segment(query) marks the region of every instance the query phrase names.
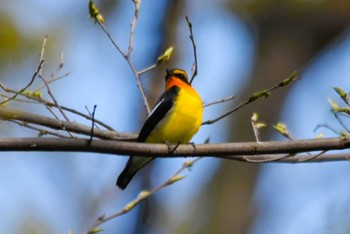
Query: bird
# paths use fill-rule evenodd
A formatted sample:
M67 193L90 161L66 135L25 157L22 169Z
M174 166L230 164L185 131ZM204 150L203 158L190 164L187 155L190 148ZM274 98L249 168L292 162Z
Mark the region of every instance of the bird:
M137 138L137 142L152 143L164 143L169 146L172 144L176 145L189 143L192 138L197 132L201 126L203 114L203 105L199 94L191 85L188 78L187 73L183 70L177 68L170 70L166 69L165 84L165 92L160 96L145 122ZM116 184L120 189L124 190L128 185L136 173L154 159L154 157L140 157L131 155L129 158L124 169L118 177Z

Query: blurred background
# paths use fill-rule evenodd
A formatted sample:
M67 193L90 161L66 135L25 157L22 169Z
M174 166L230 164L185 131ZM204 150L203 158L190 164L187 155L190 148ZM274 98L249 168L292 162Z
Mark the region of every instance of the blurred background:
M336 135L327 129L314 130L318 124L327 124L338 130L342 130L331 113L327 98L341 102L331 87L338 86L349 92L350 56L350 2L346 0L272 0L170 1L149 0L142 1L132 57L136 67L140 70L154 63L159 55L170 45L175 46L175 53L171 60L141 77L151 104L163 92L165 68L180 67L190 72L193 61L193 54L185 17L187 14L192 22L197 47L199 73L193 84L205 103L232 95L237 96L233 101L206 108L204 121L216 117L246 98L253 92L270 87L288 76L295 70L299 70L303 79L287 87L276 91L266 100L259 100L221 121L209 126L203 126L192 141L202 144L209 136L211 142L255 141L249 118L256 111L268 126L260 132L263 140L284 140L271 127L279 121L286 123L293 137L301 139L314 137L322 131L328 138ZM130 212L101 226L105 233L268 233L350 233L350 166L348 162L313 164L251 164L219 159L205 158L197 162L192 169L183 173L187 178L159 192ZM51 88L60 104L85 112L85 106L90 109L97 104L96 117L120 131L137 132L147 116L132 73L126 62L115 49L100 28L88 16L88 1L74 1L2 0L0 7L0 82L8 87L18 90L26 85L36 69L44 36L48 35L43 75L49 76L57 67L63 52L65 64L59 75L71 72L69 76L52 84ZM82 233L101 215L114 213L137 196L140 190L153 188L168 179L183 163L185 159L161 159L155 161L139 173L124 192L115 187L115 181L125 164L128 157L82 153L29 153L2 152L0 156L0 233L69 233ZM101 0L95 2L104 16L108 27L118 44L126 51L134 8L132 1ZM36 136L36 132L5 122L0 122L0 137ZM50 116L48 112L36 107L28 109L27 103L11 102L12 107ZM75 116L69 116L72 120L89 124ZM38 82L30 89L34 90L42 85ZM48 93L44 92L44 98L49 99Z

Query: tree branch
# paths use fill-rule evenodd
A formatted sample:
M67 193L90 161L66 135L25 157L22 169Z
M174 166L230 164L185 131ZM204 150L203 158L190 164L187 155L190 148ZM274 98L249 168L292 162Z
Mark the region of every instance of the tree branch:
M140 0L134 1L133 1L135 5L134 17L131 23L131 29L129 37L129 44L127 53L122 50L115 41L111 35L111 34L105 25L104 22L97 20L96 21L101 27L114 46L125 59L129 65L134 75L136 80L137 86L142 96L145 108L148 114L151 112L147 98L140 80L140 75L131 59L131 54L133 50L133 46L135 29L136 23L138 19L139 10L140 4ZM97 9L95 6L94 7Z
M192 68L192 74L191 79L189 83L192 84L192 82L197 75L198 73L198 68L197 55L196 46L192 29L192 24L189 19L187 15L186 18L185 16L190 32L190 33L189 37L191 41L193 49L194 57L194 62Z
M148 191L141 191L137 197L117 212L111 215L107 216L103 215L99 217L97 221L90 227L88 232L85 234L92 234L97 232L94 230L103 230L98 227L99 226L104 223L117 217L129 212L134 208L141 202L150 196L162 189L184 178L186 176L180 176L179 174L184 170L193 166L194 162L195 163L202 158L197 158L192 161L185 161L181 168L170 177L170 178L160 185Z
M52 151L89 152L102 153L120 155L128 155L132 154L141 156L168 157L174 158L175 157L199 156L241 160L250 162L245 159L263 160L265 156L269 161L272 157L281 158L280 161L291 162L305 161L306 157L313 157L313 155L297 155L283 157L277 154L293 154L306 152L350 149L350 138L329 138L286 141L253 142L231 143L206 144L190 145L179 145L174 152L170 152L167 144L152 144L122 141L102 140L93 140L89 145L89 139L81 139L77 138L73 139L55 138L8 138L4 139L0 139L0 151ZM345 154L340 157L338 156L333 158L331 154L319 154L320 159L316 157L307 162L314 162L325 161L350 160L350 154ZM255 155L262 155L258 157Z
M49 107L53 107L58 108L56 104L42 98L39 98L28 94L22 93L20 95L28 99L34 101L29 101L29 103L36 104L42 104L48 107L48 109L50 109ZM79 116L84 118L88 120L92 120L91 116L87 115L76 110L65 106L60 105L61 109L71 113ZM96 119L95 118L95 123L99 124L100 125L109 130L114 131L114 129L110 126ZM9 93L17 93L17 91L13 90L10 89L0 84L0 88ZM25 102L27 101L25 100L24 100L16 98L12 101ZM0 120L1 118L1 113L0 115Z
M44 116L26 112L10 108L4 108L0 107L0 120L16 120L23 121L27 123L37 124L38 125L47 127L58 130L68 131L89 136L91 135L91 127L82 124L60 120ZM104 139L127 140L133 140L137 138L136 134L126 133L96 129L94 131L94 137Z
M226 117L240 109L245 106L251 103L260 98L267 98L271 93L273 91L279 88L284 87L288 85L293 81L301 79L300 78L300 77L297 73L297 71L294 71L290 76L272 87L268 89L264 90L254 93L246 100L240 103L235 107L228 111L222 115L214 119L205 121L201 124L203 125L207 125L212 124Z
M24 87L17 93L11 97L7 99L4 101L0 102L0 106L1 106L5 103L15 99L18 98L16 97L25 91L25 90L31 86L38 74L41 69L42 65L44 61L42 59L39 63L39 64L36 70L32 76L32 77L29 83Z

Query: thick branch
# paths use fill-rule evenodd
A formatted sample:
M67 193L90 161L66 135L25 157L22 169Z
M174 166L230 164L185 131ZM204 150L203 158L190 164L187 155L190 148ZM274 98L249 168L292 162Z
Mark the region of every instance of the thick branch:
M280 161L292 162L305 161L305 157L310 157L309 155L299 156L282 157L277 154L293 154L305 152L332 150L341 150L350 148L350 139L346 138L332 138L288 141L253 142L235 143L205 144L194 145L181 145L173 152L169 153L169 149L167 145L163 144L151 144L131 142L104 140L93 140L90 144L88 139L73 139L51 138L9 138L5 139L0 139L0 151L60 151L83 152L92 152L123 155L127 155L131 154L143 156L168 157L201 156L224 158L229 158L253 162L256 159L264 160L264 156L260 156L256 158L251 156L257 155L264 155L269 154L267 160L271 160L271 157L281 158ZM325 154L310 160L311 162L322 161L349 160L350 156L346 155L334 157Z

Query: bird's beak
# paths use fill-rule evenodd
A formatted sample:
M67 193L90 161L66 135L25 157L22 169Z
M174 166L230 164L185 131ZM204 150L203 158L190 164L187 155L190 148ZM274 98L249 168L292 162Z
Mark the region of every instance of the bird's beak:
M173 72L171 70L167 69L166 70L166 76L173 76Z

